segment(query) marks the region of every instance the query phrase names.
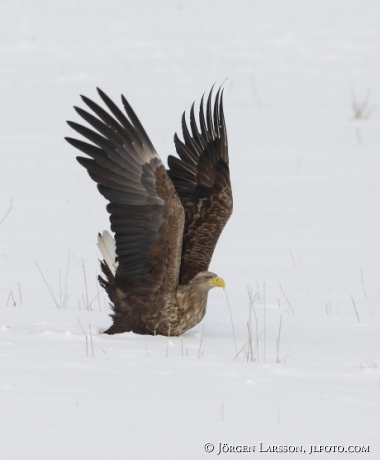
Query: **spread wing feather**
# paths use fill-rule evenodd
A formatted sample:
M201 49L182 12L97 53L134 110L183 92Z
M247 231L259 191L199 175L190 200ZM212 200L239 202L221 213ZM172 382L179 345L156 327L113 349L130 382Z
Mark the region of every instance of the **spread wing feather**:
M183 210L172 183L167 174L163 165L139 120L126 99L122 95L122 101L127 114L126 117L104 92L98 89L99 94L111 113L111 114L86 97L81 97L87 106L94 112L96 116L80 108L74 107L77 112L94 130L73 122L67 122L73 129L89 140L92 144L71 138L65 138L69 143L90 157L77 157L78 162L87 169L90 176L98 185L99 192L110 202L106 208L110 214L111 228L115 235L118 264L116 275L133 284L141 282L149 276L151 282L153 277L156 283L150 283L151 289L158 289L166 285L174 289L178 281L183 225Z
M212 105L212 89L207 99L206 108L204 108L204 98L202 96L199 113L199 129L196 121L193 104L190 111L190 133L184 113L182 119L183 143L176 134L174 138L175 146L180 159L169 155L168 162L169 169L168 173L181 200L185 213L185 223L180 274L180 283L185 284L189 281L198 273L208 269L215 246L222 231L232 212L233 202L229 171L228 145L226 128L223 109L223 92L220 88L215 95L214 105Z

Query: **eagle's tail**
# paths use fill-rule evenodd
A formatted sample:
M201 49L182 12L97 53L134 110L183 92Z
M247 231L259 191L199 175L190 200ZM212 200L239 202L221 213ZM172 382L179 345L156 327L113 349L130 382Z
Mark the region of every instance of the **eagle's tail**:
M113 276L115 276L116 271L118 264L116 260L116 247L114 238L110 234L106 229L102 234L98 233L98 241L97 245L105 262L107 265Z

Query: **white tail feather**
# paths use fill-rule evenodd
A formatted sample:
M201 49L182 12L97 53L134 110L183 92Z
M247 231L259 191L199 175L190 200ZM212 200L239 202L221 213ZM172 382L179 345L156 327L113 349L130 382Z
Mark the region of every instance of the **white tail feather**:
M97 245L104 260L111 271L113 275L115 275L118 264L115 259L116 259L116 245L114 239L109 232L105 230L102 235L98 233L98 241Z

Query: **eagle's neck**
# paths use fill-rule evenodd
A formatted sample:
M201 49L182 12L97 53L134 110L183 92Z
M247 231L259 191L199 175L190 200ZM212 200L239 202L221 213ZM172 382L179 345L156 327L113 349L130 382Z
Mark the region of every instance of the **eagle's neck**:
M173 329L175 329L175 335L179 335L198 324L202 320L205 315L206 311L208 291L211 289L208 286L190 283L183 285L179 285L176 296L179 321Z

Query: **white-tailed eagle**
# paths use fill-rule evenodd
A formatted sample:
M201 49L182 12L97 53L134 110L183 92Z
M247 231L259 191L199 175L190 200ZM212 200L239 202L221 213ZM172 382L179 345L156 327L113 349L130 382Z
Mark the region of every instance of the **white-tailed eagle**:
M90 176L98 185L98 190L109 202L107 209L110 214L111 229L115 235L115 240L107 231L98 237L98 244L104 259L100 264L105 278L99 277L100 284L107 292L112 303L113 324L105 333L112 334L130 331L141 334L179 335L199 323L205 315L209 289L217 286L224 287L224 281L208 269L218 239L232 212L232 194L230 181L227 136L223 108L223 90L218 90L212 104L212 89L205 103L201 99L198 124L195 117L193 104L190 111L190 131L183 114L182 121L183 143L175 134L174 143L179 157L168 156L168 171L155 150L141 123L126 99L122 96L126 116L105 93L97 89L108 111L82 95L83 100L96 116L76 106L76 111L93 129L71 122L67 122L73 129L89 140L92 144L71 138L65 138L69 143L90 157L76 157L80 164L86 168Z

